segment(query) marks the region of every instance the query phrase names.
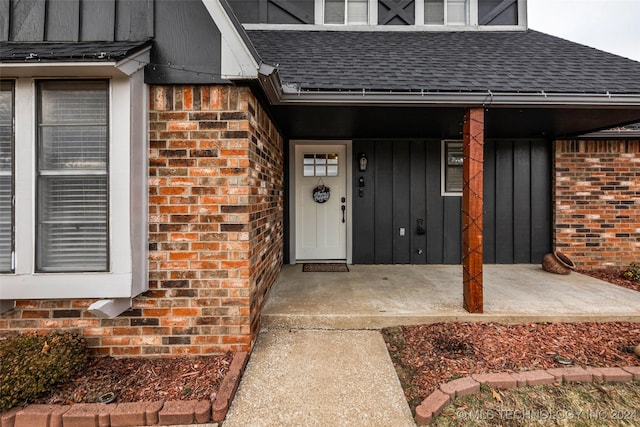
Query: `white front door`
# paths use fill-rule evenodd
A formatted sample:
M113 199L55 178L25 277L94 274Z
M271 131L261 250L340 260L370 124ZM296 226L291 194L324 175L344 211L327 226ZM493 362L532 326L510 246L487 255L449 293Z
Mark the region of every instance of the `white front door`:
M297 145L295 149L295 174L296 260L345 260L347 256L347 241L346 237L347 229L347 163L345 145ZM314 190L322 185L329 188L329 198L323 202L322 194L317 193L314 201Z

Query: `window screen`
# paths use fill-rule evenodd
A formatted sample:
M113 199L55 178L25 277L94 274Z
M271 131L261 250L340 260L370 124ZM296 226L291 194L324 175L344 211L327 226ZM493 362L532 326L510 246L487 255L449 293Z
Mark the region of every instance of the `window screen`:
M108 86L106 81L88 81L84 82L40 82L39 87L39 98L37 168L37 226L36 271L54 272L83 271L108 271Z
M345 20L345 0L325 0L325 9L324 18L326 24L344 24Z
M13 205L12 201L13 189L13 164L14 160L13 149L13 114L14 116L13 86L12 82L0 82L0 272L12 272L13 231Z
M444 0L425 0L424 13L425 15L424 20L425 24L430 25L444 25Z
M468 25L468 12L467 0L424 0L424 23L428 25Z
M348 24L368 24L368 0L348 0L347 18Z
M324 19L325 24L368 24L368 6L369 0L325 0Z
M447 24L452 25L467 25L467 9L466 0L447 0Z

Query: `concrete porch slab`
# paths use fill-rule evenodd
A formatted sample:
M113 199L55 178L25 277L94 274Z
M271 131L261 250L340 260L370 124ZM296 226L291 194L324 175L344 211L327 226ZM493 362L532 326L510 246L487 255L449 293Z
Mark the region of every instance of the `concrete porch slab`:
M349 273L303 273L301 265L284 266L278 280L270 291L262 316L262 326L268 328L355 329L377 329L390 326L453 321L478 321L502 323L604 321L640 321L640 293L576 273L565 276L545 272L539 265L520 264L516 265L484 265L484 314L471 314L462 309L462 266L455 265L349 265Z

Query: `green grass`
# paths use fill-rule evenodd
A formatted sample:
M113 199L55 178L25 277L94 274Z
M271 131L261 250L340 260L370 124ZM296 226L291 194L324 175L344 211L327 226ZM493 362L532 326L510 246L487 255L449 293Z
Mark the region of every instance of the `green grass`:
M479 392L472 395L459 398L448 405L440 416L435 418L432 426L457 426L462 425L483 426L568 426L589 427L612 426L640 426L640 382L635 381L628 383L602 383L550 385L520 388L503 391L499 391L483 386Z

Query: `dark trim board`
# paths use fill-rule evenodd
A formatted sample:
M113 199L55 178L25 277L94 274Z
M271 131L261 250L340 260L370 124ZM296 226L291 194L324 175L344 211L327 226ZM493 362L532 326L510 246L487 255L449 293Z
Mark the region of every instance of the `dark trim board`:
M353 216L353 262L357 264L459 264L461 260L461 197L441 195L441 139L426 140L382 140L354 141ZM551 214L551 144L543 140L489 140L485 146L484 261L488 263L508 264L515 263L538 263L551 248L552 219ZM357 164L359 153L366 153L369 163L367 172L359 172ZM363 196L359 196L359 177L364 179ZM423 220L424 233L418 232L418 220ZM404 237L399 231L404 227Z

